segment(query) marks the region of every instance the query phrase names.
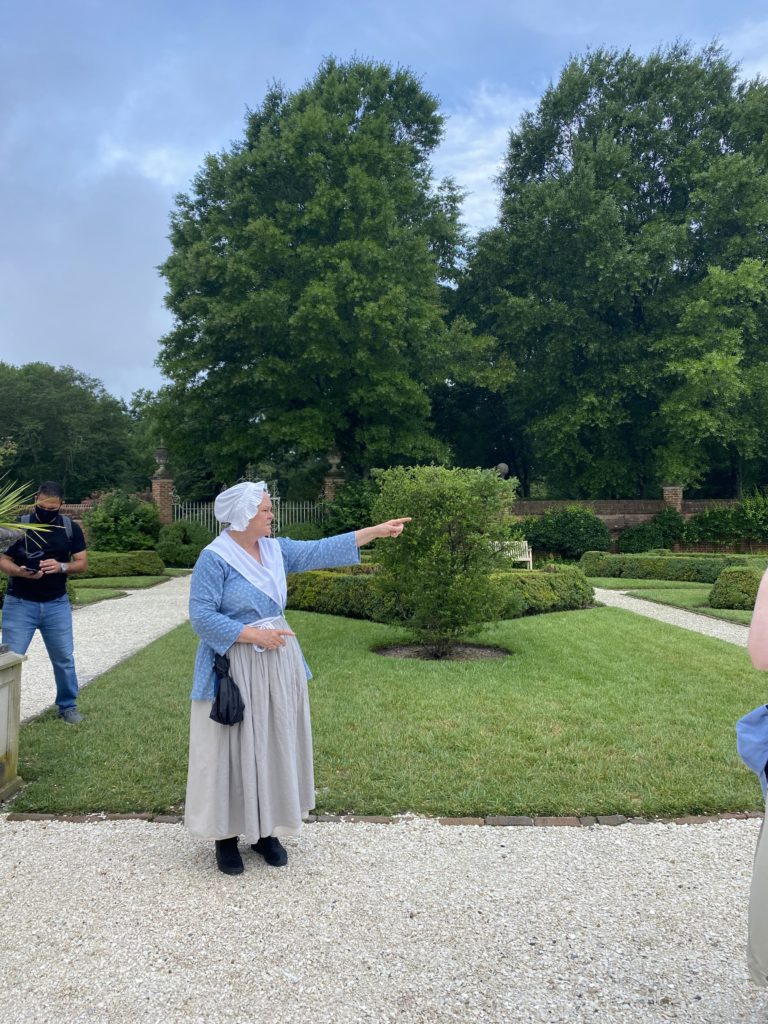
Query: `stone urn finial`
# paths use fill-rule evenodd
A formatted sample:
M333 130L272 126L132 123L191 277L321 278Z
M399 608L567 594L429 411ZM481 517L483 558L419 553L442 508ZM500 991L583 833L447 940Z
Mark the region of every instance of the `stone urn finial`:
M337 490L344 484L344 473L339 468L341 460L340 456L335 449L329 453L327 457L330 468L327 473L324 479L323 495L326 501L333 501Z
M153 474L153 478L160 479L164 479L167 477L166 466L168 459L168 450L162 443L154 450L154 457L158 465L157 471Z

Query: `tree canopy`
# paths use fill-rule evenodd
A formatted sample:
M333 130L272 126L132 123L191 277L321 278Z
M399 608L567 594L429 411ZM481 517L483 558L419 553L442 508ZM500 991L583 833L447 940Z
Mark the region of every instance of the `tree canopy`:
M44 479L57 479L64 488L67 500L80 501L94 491L117 486L147 486L149 473L148 461L135 445L132 422L124 403L107 393L100 381L66 366L57 368L45 363L31 363L17 367L0 362L0 447L5 451L1 469L12 479L35 486Z
M768 230L768 85L762 81L739 82L736 65L716 46L698 52L677 44L643 58L626 51L596 50L574 59L512 134L500 179L501 209L498 225L478 236L453 307L498 340L486 369L505 360L517 369L511 383L495 390L468 383L436 391L439 430L465 464L508 462L526 494L537 480L554 496L640 496L654 493L665 479L726 494L758 477L768 466L763 430L768 392L766 239Z
M171 382L159 395L163 434L177 460L203 460L220 479L236 478L245 464L297 462L335 450L352 474L374 466L448 457L448 447L436 437L431 419L430 389L467 363L468 352L483 346L462 319L447 328L444 295L463 243L458 217L460 195L450 181L434 184L429 159L444 129L437 103L410 71L359 59L343 63L328 58L310 83L292 94L276 84L258 108L247 115L244 138L222 154L207 157L188 195L178 195L171 221L171 254L160 269L168 284L167 304L175 317L174 327L162 340L158 363Z

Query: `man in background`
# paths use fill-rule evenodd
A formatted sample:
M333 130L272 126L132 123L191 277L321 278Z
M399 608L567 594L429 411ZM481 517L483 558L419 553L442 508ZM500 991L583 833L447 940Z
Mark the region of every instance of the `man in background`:
M60 513L64 492L56 481L47 481L39 485L32 514L20 518L31 527L0 556L0 571L9 577L7 593L2 608L2 642L19 655L25 654L36 630L40 632L52 664L56 683L58 715L65 723L74 724L83 720L76 707L78 682L75 668L71 605L66 590L66 576L87 570L86 545L82 529L68 517ZM35 525L45 526L44 530L34 530Z

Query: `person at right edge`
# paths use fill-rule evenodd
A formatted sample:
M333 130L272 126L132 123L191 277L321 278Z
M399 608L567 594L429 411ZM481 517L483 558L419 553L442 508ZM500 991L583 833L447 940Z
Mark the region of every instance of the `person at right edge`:
M762 987L768 986L768 834L764 818L759 835L754 859L748 911L748 967L752 982ZM768 766L768 706L762 704L739 722L737 728L740 754L747 764L758 774L765 796L768 789L766 770ZM768 571L765 572L759 587L749 631L748 650L753 666L760 670L768 670Z

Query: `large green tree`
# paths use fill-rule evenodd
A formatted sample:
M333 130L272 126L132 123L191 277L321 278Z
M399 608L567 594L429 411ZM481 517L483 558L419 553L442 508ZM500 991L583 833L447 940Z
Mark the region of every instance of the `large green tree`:
M538 479L552 495L618 497L655 494L664 478L723 494L757 478L766 466L765 399L768 374L766 263L768 216L768 85L760 80L740 83L734 63L716 46L697 52L680 44L642 58L629 52L597 50L572 60L511 136L501 178L500 224L479 236L456 297L455 310L497 337L496 357L516 364L514 383L495 392L469 385L445 389L437 397L439 422L463 461L509 462L526 492ZM481 425L479 438L466 430L473 420Z
M35 486L44 479L55 479L62 483L68 500L79 501L94 491L119 486L144 486L148 482L134 444L132 423L124 403L106 392L101 382L69 367L56 367L43 363L30 363L18 367L0 362L0 440L5 451L2 467L10 479Z
M207 157L188 194L178 196L171 220L172 253L160 269L168 284L167 302L176 322L162 342L158 363L171 382L159 394L163 432L177 461L201 460L220 481L236 479L246 463L279 465L338 452L347 471L360 472L371 466L445 457L447 449L433 434L429 388L467 367L467 352L480 345L464 321L446 328L444 294L452 278L462 240L458 219L460 196L450 181L434 183L429 158L441 138L443 123L436 100L410 71L356 59L343 64L328 58L308 85L293 93L275 85L247 119L244 138L222 154Z

